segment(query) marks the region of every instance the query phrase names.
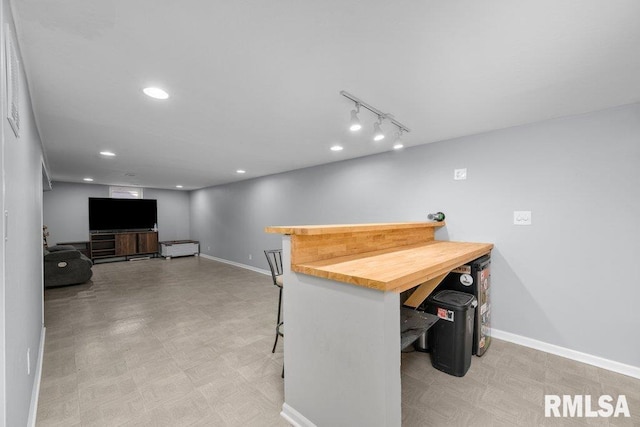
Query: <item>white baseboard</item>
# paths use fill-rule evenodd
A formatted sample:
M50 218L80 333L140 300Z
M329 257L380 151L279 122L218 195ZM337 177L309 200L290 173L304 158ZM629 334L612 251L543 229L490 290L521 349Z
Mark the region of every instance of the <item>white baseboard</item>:
M508 332L492 329L491 335L495 338L531 348L584 363L598 367L621 374L640 379L640 367L625 364L585 353L551 344L533 339Z
M238 267L253 271L258 273L271 276L271 272L267 270L258 268L252 266L231 261L225 259L219 258L202 253L200 253L200 257L220 262L232 265Z
M283 403L282 408L280 415L290 424L295 427L316 427L316 425L286 403Z
M34 380L30 406L27 427L35 427L36 423L37 412L39 395L42 373L44 349L46 332L46 327L43 326L41 332L41 336L38 353L38 357Z

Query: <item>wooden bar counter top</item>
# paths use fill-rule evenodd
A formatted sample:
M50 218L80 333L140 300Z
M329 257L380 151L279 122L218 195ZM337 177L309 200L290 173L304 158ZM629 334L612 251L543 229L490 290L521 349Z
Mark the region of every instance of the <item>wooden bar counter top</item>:
M410 222L402 223L326 225L266 227L265 232L291 235L291 269L296 272L383 291L401 292L430 281L440 282L441 278L457 267L489 253L494 245L489 243L479 243L438 241L434 239L434 230L445 225L444 222Z

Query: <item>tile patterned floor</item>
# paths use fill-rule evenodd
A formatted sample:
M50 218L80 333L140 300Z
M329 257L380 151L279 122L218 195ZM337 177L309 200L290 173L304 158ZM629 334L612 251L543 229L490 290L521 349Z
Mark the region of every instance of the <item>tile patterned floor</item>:
M278 293L267 276L198 257L156 259L95 265L93 281L84 285L47 289L45 293L45 319L47 331L37 422L37 426L287 426L279 414L283 400L282 347L279 343L275 354L271 354ZM590 366L494 339L492 347L483 358L473 358L471 369L464 378L451 377L432 368L427 354L409 353L402 355L403 426L494 426L583 425L640 426L640 381ZM626 395L633 418L611 419L544 419L544 393L557 394Z

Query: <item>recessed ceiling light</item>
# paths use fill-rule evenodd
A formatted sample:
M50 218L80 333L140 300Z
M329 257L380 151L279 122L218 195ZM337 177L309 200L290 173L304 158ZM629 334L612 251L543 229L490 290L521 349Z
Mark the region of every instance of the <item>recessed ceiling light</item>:
M183 185L176 185L176 188L183 188Z
M405 146L401 143L400 142L396 143L393 147L394 150L398 150L403 148Z
M238 169L237 171L236 169L236 173L241 174L245 174L246 172L246 171L242 169Z
M162 89L155 87L148 87L143 89L143 92L148 96L157 99L161 99L163 100L169 98L169 94L165 91Z
M340 145L335 145L330 148L333 151L339 151L343 150L343 147Z
M86 177L82 179L87 182L91 182L95 180L94 179L89 177Z
M108 151L101 151L99 154L103 156L112 157L116 155L115 153Z

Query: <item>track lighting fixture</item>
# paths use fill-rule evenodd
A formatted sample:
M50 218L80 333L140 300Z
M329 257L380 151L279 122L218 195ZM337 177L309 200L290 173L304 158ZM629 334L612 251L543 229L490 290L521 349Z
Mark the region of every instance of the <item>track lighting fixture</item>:
M340 94L354 102L356 108L351 111L350 125L349 129L352 131L356 131L362 128L358 115L360 111L361 106L378 116L378 121L374 123L374 141L382 141L385 137L383 130L382 132L381 125L383 120L387 120L397 127L399 131L393 149L399 149L403 147L402 141L400 139L402 132L410 132L410 129L396 120L392 115L385 113L369 104L350 94L345 91L341 91Z
M362 127L359 119L357 115L359 113L360 105L359 103L356 103L356 109L355 109L351 111L350 130L353 131L357 131L361 129Z
M374 136L373 138L375 142L383 140L385 136L380 126L382 122L382 116L379 116L378 121L379 122L374 123Z

